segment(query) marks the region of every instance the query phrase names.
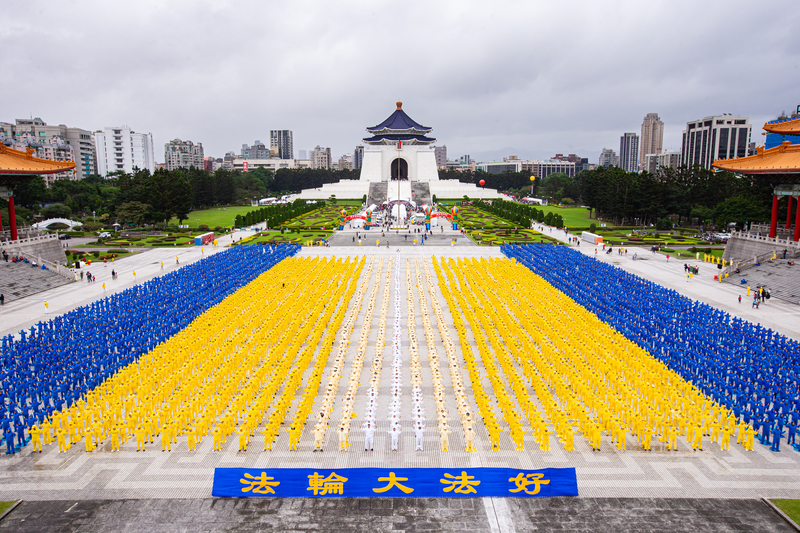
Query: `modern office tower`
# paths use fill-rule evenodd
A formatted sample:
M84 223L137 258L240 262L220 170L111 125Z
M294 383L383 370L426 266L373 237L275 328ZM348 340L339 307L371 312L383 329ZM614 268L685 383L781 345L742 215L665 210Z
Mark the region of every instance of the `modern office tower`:
M634 133L624 133L620 140L619 166L627 172L638 172L639 168L639 136Z
M361 169L363 163L364 145L359 145L355 147L355 148L352 160L352 167L354 170Z
M175 139L165 144L165 162L167 170L174 170L178 168L188 168L192 167L199 168L204 168L204 157L202 143L193 143L191 140L183 141L179 139Z
M660 154L663 147L663 136L664 124L660 119L657 113L648 113L645 117L642 125L640 141L640 166L645 169L645 157L649 154Z
M107 127L94 133L94 144L97 156L97 174L104 176L117 171L128 173L132 172L134 168L151 171L151 173L155 171L155 165L152 133L141 134L132 131L129 126L120 126L118 127ZM201 158L200 168L204 167Z
M291 130L270 130L270 147L274 148L278 148L278 159L294 159L293 150L293 135Z
M699 120L688 122L686 128L683 132L681 155L681 164L688 166L699 165L703 168L710 169L713 162L718 159L729 159L747 156L750 142L751 128L748 117L733 116L728 114L724 114L720 116L710 116Z

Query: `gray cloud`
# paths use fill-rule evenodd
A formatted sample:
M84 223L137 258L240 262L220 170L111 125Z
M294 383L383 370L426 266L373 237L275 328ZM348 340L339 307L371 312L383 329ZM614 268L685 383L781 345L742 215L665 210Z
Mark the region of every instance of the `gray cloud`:
M558 152L576 152L595 161L602 147L617 148L622 132L639 130L644 114L657 111L666 123L665 147L678 148L685 121L724 112L749 116L754 124L754 140L760 140L760 124L800 103L796 90L800 75L800 14L793 0L777 0L761 7L742 0L674 1L412 1L397 2L197 2L15 2L3 6L0 66L4 75L0 121L36 115L51 123L64 123L91 130L122 123L154 135L157 161L163 160L162 143L176 137L203 142L207 155L219 156L255 139L268 140L269 129L293 129L296 152L316 145L331 146L334 157L351 152L369 127L388 117L398 99L413 118L434 128L433 134L452 156L517 154L522 157L546 157Z

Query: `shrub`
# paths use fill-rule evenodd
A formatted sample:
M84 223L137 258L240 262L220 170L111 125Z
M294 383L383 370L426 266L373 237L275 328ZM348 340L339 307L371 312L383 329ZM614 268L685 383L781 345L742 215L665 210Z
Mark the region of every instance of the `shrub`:
M216 233L220 233L224 231L224 228L220 226L215 226L213 231Z
M656 225L656 229L660 231L662 231L671 230L673 226L672 222L666 219L662 219L657 221Z
M208 232L209 230L209 226L205 224L201 224L198 229L203 232Z
M591 223L589 227L589 231L593 233L596 232L597 227L596 223Z
M100 256L100 252L98 251L93 251L92 254L93 257L98 258Z

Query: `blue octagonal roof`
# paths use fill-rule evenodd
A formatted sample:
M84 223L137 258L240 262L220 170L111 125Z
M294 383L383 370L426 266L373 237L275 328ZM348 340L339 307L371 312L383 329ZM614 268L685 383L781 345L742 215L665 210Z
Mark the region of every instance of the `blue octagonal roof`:
M381 123L366 130L372 133L385 130L408 130L413 129L425 133L430 132L432 128L423 126L417 123L408 116L402 109L402 102L397 102L397 107L396 111Z

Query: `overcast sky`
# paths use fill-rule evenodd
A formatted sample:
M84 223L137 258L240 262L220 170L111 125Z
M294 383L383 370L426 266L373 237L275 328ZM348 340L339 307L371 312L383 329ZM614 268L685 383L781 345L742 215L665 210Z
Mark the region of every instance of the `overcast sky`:
M126 124L138 132L153 133L156 161L164 162L163 144L174 137L203 143L206 155L219 157L257 139L268 143L270 129L293 130L295 155L318 144L331 147L334 159L352 150L367 133L363 130L386 119L400 99L410 117L432 129L438 145L446 144L451 160L465 153L482 160L510 155L544 158L571 151L596 162L603 146L618 150L622 132L639 132L644 114L656 111L666 124L664 147L678 149L685 122L713 114L732 113L751 117L754 139L762 144L761 125L800 104L800 6L796 0L702 0L414 1L230 1L125 1L3 2L0 20L0 71L3 75L0 121L37 115L49 124L66 124L91 130Z

